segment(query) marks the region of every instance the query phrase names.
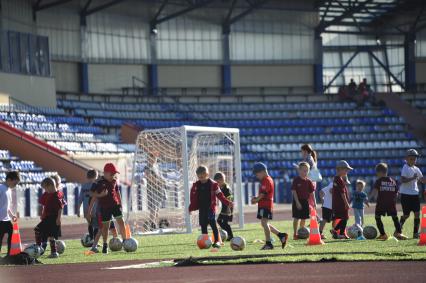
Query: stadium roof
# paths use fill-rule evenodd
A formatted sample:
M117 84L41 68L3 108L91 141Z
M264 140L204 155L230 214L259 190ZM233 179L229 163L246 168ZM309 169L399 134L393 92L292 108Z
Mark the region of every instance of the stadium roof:
M33 6L34 16L39 11L60 5L69 4L77 5L81 15L83 25L87 16L108 8L121 4L125 4L129 6L144 5L150 9L142 9L144 13L143 17L155 25L173 18L201 9L210 9L209 15L216 18L217 22L224 24L232 24L247 15L258 10L290 11L319 12L319 23L317 27L317 32L341 32L365 34L374 33L387 34L403 34L412 31L416 32L426 27L426 15L425 11L426 0L298 0L174 0L57 0L33 0ZM214 13L210 10L216 9Z
M416 32L423 28L424 23L426 19L424 11L426 5L426 1L422 0L338 0L330 1L326 0L324 1L317 1L317 7L319 8L321 20L318 27L319 31L329 31L331 26L348 27L346 30L356 33L365 34L370 32L387 34L404 34L410 32Z

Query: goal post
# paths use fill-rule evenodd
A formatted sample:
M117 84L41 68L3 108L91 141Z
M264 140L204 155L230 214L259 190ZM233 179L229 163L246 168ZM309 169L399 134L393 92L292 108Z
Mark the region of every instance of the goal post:
M241 167L240 143L239 130L234 128L205 127L193 126L181 126L181 127L147 130L140 132L137 138L133 165L132 182L129 200L127 219L134 233L164 232L169 231L192 233L193 227L198 226L198 212L189 214L190 192L192 185L197 179L195 171L198 166L203 165L208 167L211 179L217 171L223 172L227 182L234 194L234 222L238 223L239 227L243 229L244 223Z

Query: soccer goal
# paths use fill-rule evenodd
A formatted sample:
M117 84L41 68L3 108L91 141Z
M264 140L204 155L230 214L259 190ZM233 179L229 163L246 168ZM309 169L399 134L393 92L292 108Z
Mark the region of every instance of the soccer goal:
M234 220L242 229L244 222L241 174L240 140L238 129L230 128L187 126L182 127L146 130L139 133L136 143L136 150L134 158L132 184L128 208L127 220L134 233L181 232L191 233L193 228L198 226L198 215L196 211L190 215L188 211L191 185L198 179L195 172L198 165L208 166L211 178L218 171L224 172L227 182L234 193ZM220 212L220 206L216 210Z

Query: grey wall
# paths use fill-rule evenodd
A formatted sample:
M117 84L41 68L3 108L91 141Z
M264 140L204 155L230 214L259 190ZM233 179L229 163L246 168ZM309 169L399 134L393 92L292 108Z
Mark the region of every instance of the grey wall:
M296 87L309 87L313 86L313 69L312 65L238 65L236 66L232 66L232 83L233 87L289 87L293 86Z
M132 76L134 76L146 82L147 82L147 69L145 65L135 65L113 64L89 64L88 68L89 76L89 92L94 93L116 93L121 92L121 87L127 87L132 86ZM139 86L143 86L140 83Z
M10 96L33 106L41 106L56 107L56 97L55 82L54 78L39 77L7 73L0 73L0 92L3 93L10 94Z
M159 87L202 87L221 88L221 73L219 65L158 65Z
M79 72L78 67L79 69L78 63L74 62L70 62L52 61L51 65L52 75L55 79L56 90L60 91L77 92L79 91Z

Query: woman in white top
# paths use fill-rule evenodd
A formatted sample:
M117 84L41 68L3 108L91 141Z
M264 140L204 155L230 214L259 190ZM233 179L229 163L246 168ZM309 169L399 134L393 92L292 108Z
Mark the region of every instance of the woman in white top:
M310 165L311 171L311 172L317 168L317 154L310 144L305 144L301 146L301 149L302 161L306 162ZM313 207L314 208L316 208L316 204L315 191L314 192L314 193L310 195L312 196L309 200L309 205ZM307 176L313 181L314 186L314 190L317 190L316 189L316 185L318 180L316 180L311 176Z

